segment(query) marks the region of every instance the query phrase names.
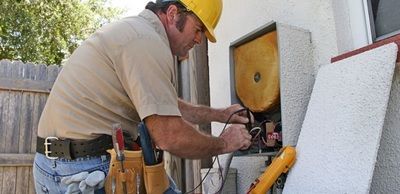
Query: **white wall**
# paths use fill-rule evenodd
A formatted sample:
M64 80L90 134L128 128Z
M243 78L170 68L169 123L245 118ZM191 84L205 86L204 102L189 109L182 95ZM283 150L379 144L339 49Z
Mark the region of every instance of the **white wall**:
M377 164L375 168L371 189L371 193L400 193L400 186L399 188L400 180L400 135L400 93L400 64L398 63L395 70L395 74L393 79L390 97L384 125L377 160Z
M321 65L329 62L331 57L336 56L338 52L333 10L330 0L321 1L321 0L298 1L290 0L250 0L246 1L232 0L225 0L223 12L219 23L216 29L217 44L209 43L210 81L211 105L217 107L222 107L230 104L229 73L229 47L230 43L257 28L273 20L282 23L303 28L310 31L314 48L314 65L316 70ZM218 125L214 124L214 129L221 128L222 125Z
M318 72L313 91L306 114L296 148L297 153L296 162L289 174L283 193L369 193L371 186L371 182L375 165L389 98L397 51L397 45L391 44L334 63L322 66Z
M314 74L321 65L330 63L330 58L371 43L368 20L365 19L365 0L310 0L306 1L286 0L224 0L224 10L216 31L217 44L209 44L210 88L211 106L216 107L222 107L230 105L229 50L230 43L259 27L273 20L277 22L302 28L311 32ZM399 161L400 149L399 110L399 72L397 68L395 75L381 141L371 189L371 193L398 193L400 180L400 165ZM245 193L253 180L258 176L266 157L234 157L231 166L238 169L238 193ZM213 123L213 135L218 135L224 125Z
M230 100L229 47L230 43L261 26L273 20L277 22L302 28L311 32L311 37L313 49L313 64L315 73L321 65L329 63L331 58L354 47L352 37L350 21L347 16L349 12L346 0L310 0L306 1L284 0L249 0L245 1L241 0L224 0L224 7L222 15L216 31L217 43L215 44L209 43L210 84L210 89L211 105L214 107L222 107L230 105L231 99ZM231 166L238 169L238 193L245 193L251 183L260 173L260 169L264 163L265 157L234 157ZM213 134L218 136L223 126L223 124L213 124ZM336 30L340 27L340 31ZM341 37L339 40L337 36Z

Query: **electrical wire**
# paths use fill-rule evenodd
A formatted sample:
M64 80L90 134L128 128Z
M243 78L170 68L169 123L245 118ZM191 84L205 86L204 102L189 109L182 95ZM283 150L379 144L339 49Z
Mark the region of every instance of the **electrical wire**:
M258 125L260 126L253 127L249 132L252 136L252 140L258 138L260 142L260 137L264 144L266 144L265 138L260 136L260 135L262 131L262 127L265 123L271 121L269 120L264 120ZM220 174L223 180L222 179L222 183L219 189L216 193L221 193L226 182L227 178L227 172L226 172L225 179L223 174ZM229 163L230 164L231 159L232 161L233 154L232 152L228 157ZM219 170L220 172L221 170L221 165L220 167L219 160L218 159ZM254 132L258 130L258 132L254 133ZM217 160L218 158L218 156L217 155ZM225 165L228 166L229 168L229 165ZM247 111L249 111L248 108ZM276 127L276 126L277 125L273 126ZM225 127L224 128L225 130Z
M218 167L220 168L218 168L219 174L221 179L224 180L223 178L223 174L221 166L218 155L216 158Z
M220 175L222 179L222 183L220 186L220 187L216 193L221 193L226 182L228 174L229 174L229 167L233 157L233 153L230 153L226 159L226 163L224 173L221 172L222 170L221 166L218 162L218 166L220 173ZM251 125L250 110L247 108L243 108L245 109L241 109L232 114L228 120L229 121L230 119L233 115L245 110L247 111L247 115L249 119L249 121L247 125L246 123L246 127L249 127L250 129ZM224 125L224 130L226 127L228 122ZM222 133L224 131L223 129Z
M261 127L256 127L252 128L249 132L251 134L255 133L253 132L257 130L259 131L257 132L256 132L254 136L252 136L253 139L257 138L260 134L262 130Z
M220 175L222 178L222 183L220 187L217 192L217 193L221 193L226 182L229 171L229 167L232 159L233 157L233 153L230 153L227 158L227 165L225 165L226 170L224 174L220 173ZM255 127L251 129L249 133L251 134L253 132L257 130L259 131L251 138L253 139L257 138L261 132L263 130L259 127ZM219 163L218 163L220 171L221 171L221 167Z
M220 173L220 175L222 178L222 182L223 182L220 188L217 193L221 191L226 179L223 178L223 177L220 164L219 165L219 160L218 156L219 155L215 156L213 161L212 162L211 166L208 170L204 177L202 179L200 183L193 189L189 191L184 193L184 194L188 194L193 192L199 187L200 187L208 175L211 170L213 165L214 165L215 161L218 160L219 169ZM234 115L246 110L249 110L246 108L242 108L244 109L240 109L234 112L228 117L227 121L226 121L221 133L219 134L222 134L225 130L230 121L233 116Z

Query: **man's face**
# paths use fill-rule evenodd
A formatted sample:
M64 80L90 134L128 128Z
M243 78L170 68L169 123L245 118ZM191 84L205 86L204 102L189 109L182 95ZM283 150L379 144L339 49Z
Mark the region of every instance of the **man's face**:
M195 16L191 14L185 16L184 14L176 14L176 16L174 19L174 25L171 25L169 32L170 46L173 54L177 56L184 57L188 56L188 51L196 44L200 44L202 40L202 33L204 32L204 28L202 24L199 19ZM186 17L186 22L185 20L183 24L180 20L185 19L180 17Z

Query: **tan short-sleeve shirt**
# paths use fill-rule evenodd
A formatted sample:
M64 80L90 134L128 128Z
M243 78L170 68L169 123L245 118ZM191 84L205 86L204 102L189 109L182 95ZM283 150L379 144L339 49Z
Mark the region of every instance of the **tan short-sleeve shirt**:
M119 21L107 25L101 28L77 48L61 71L54 85L46 104L39 123L38 136L43 137L54 136L62 138L83 139L92 139L101 134L111 134L111 127L113 123L121 123L123 128L135 135L138 122L150 115L171 115L180 116L181 114L178 108L178 98L176 92L176 65L169 46L169 42L163 25L155 14L149 10L145 10L137 16L125 18Z

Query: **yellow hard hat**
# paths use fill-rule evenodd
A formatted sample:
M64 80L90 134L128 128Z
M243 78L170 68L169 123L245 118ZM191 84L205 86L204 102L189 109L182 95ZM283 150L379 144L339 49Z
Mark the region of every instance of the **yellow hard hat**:
M214 30L220 18L222 11L222 0L179 0L186 8L194 13L202 22L206 28L205 34L208 39L212 42L216 42L215 33L214 35Z

